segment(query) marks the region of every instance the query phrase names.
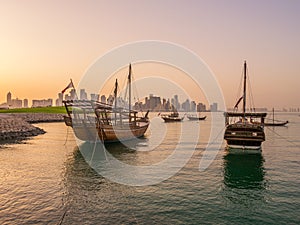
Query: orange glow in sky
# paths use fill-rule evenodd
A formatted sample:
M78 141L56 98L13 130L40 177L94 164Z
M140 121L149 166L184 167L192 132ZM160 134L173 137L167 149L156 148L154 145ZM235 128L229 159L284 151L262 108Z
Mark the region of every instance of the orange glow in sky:
M256 0L246 1L231 0L227 1L205 1L193 0L185 1L175 0L149 1L145 0L79 1L58 0L48 1L33 0L23 1L11 0L0 2L0 103L5 102L7 92L12 92L14 98L27 99L57 98L57 94L68 84L70 77L77 84L89 66L99 57L111 49L129 42L144 40L161 40L177 43L189 49L202 58L214 73L222 89L227 106L231 107L234 105L241 74L243 61L247 59L255 103L256 107L300 107L300 94L299 90L300 78L300 47L299 43L300 37L300 1L260 1ZM191 91L196 101L204 101L196 87L191 86ZM151 74L144 72L149 66L135 68L136 73ZM177 79L175 75L165 74L170 79ZM188 86L188 81L182 80L182 84Z

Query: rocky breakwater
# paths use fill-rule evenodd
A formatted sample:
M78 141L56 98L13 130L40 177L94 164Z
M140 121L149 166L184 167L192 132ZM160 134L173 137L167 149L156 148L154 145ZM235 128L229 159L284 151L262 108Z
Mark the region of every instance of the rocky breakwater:
M16 113L14 114L0 114L0 141L2 142L27 139L25 138L29 137L34 136L45 133L46 132L42 129L32 125L32 123L49 122L56 122L63 121L63 115L59 114L54 114L32 113Z

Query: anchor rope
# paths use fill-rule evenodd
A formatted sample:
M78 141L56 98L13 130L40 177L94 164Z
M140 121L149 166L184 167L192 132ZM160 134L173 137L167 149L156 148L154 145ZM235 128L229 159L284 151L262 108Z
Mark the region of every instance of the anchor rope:
M300 147L300 145L298 145L294 142L281 135L275 131L273 130L269 127L267 127L269 130L284 140L290 144L296 147Z

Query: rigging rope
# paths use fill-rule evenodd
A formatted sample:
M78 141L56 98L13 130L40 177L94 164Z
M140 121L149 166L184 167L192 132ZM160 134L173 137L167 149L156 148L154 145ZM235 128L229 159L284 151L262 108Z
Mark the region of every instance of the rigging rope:
M68 140L69 126L67 126L67 130L65 142L63 145L66 146L67 140Z
M279 134L275 131L269 127L267 127L269 130L284 140L294 146L299 148L300 146L299 144L298 146L295 142L291 141L285 137Z
M250 99L249 97L250 107L250 111L256 112L255 111L255 107L253 95L251 82L250 80L250 76L247 76L248 81L249 85L249 90L248 88L249 95ZM247 74L249 74L248 69L247 67Z

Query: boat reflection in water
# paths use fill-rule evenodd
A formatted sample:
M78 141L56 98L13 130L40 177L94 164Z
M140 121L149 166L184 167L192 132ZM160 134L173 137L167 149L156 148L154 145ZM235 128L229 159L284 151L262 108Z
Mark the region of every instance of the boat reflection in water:
M137 161L136 156L137 158L137 152L147 144L148 138L136 138L129 140L121 142L115 142L107 144L103 144L102 142L85 142L79 146L80 151L83 156L85 160L92 168L101 166L101 163L103 163L103 167L108 166L110 167L109 162L113 158L129 164L133 164Z
M87 150L85 153L84 149L90 149L90 143L86 142L80 146L75 148L72 156L71 154L65 164L64 183L64 194L63 198L64 212L60 224L84 224L88 222L90 224L109 223L124 224L128 224L132 223L132 218L131 214L127 215L130 210L130 206L128 206L128 196L132 196L134 193L132 188L116 183L112 182L101 175L87 164L98 162L107 163L104 152L101 153L100 148L101 145L98 145L92 160L88 162L91 158L92 155L88 155L90 158L84 158L82 154L89 154ZM121 154L120 151L124 151L126 147L122 147L119 143L119 147L124 148L119 150L113 147L111 153L113 155ZM130 152L130 155L135 155L135 152Z
M266 189L266 182L264 178L265 174L265 170L263 165L264 161L262 154L250 154L245 157L244 155L227 154L224 158L224 184L228 187L232 188L245 189Z
M260 154L255 154L241 155L229 154L223 157L224 162L223 175L224 175L223 184L220 193L225 206L227 206L223 209L231 212L236 210L236 214L231 214L231 220L238 224L242 224L246 220L250 221L257 216L263 218L265 217L262 209L268 206L270 200L264 165L264 157ZM265 221L259 221L263 224L268 223Z

